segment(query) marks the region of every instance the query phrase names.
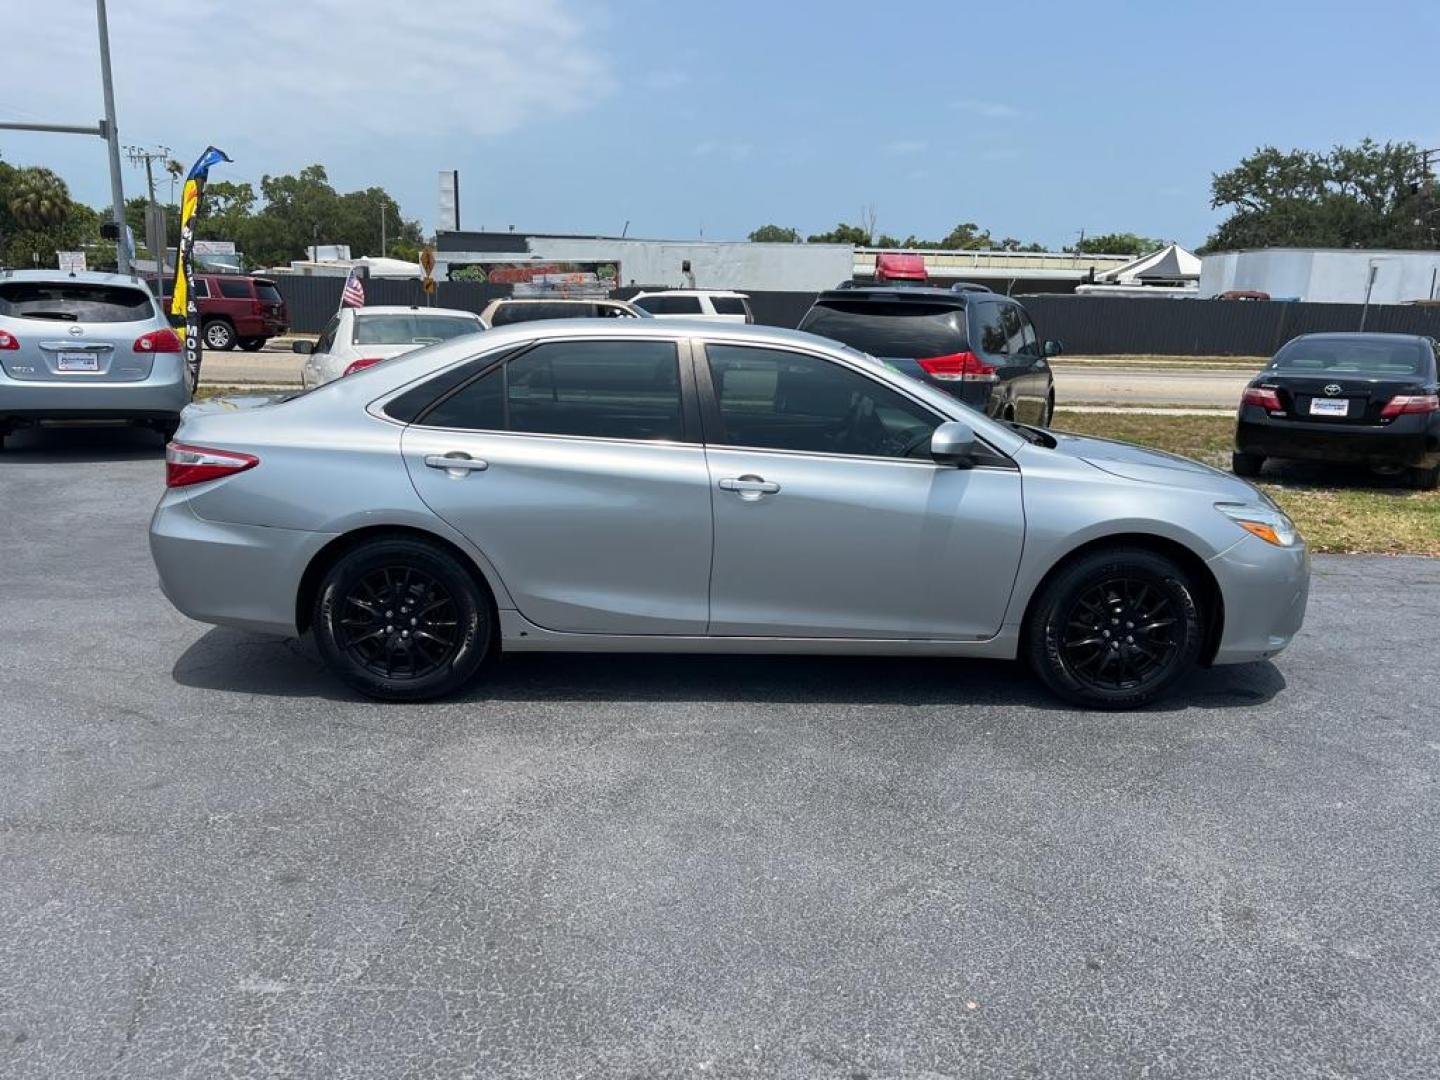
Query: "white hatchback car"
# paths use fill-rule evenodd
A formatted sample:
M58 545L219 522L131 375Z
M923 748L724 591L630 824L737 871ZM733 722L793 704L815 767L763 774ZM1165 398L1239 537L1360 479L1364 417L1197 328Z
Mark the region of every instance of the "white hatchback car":
M343 307L329 322L316 342L296 341L292 350L307 357L302 369L302 382L305 389L310 389L415 349L488 329L487 324L474 313L456 309L407 306Z
M658 318L703 319L728 322L751 324L755 321L748 302L748 294L724 290L685 290L677 289L657 292L640 292L631 298L631 303Z

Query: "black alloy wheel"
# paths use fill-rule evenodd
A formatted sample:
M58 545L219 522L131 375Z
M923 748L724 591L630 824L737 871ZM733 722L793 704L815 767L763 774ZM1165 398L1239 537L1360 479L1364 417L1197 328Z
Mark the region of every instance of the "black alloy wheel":
M1204 636L1204 624L1195 589L1185 570L1169 557L1145 549L1119 548L1093 552L1065 567L1048 582L1037 597L1027 627L1026 652L1032 667L1051 690L1077 704L1102 708L1133 708L1153 701L1196 665Z
M369 696L387 700L425 700L449 694L471 678L487 656L492 633L492 606L471 572L448 552L422 541L396 538L369 542L346 553L326 572L317 595L313 622L317 644L328 665L348 683Z

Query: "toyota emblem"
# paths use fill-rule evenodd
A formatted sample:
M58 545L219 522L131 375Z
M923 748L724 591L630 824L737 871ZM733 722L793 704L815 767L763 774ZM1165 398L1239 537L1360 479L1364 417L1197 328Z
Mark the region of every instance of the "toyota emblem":
M1325 393L1332 396L1337 395L1342 392L1342 385L1332 383L1325 386L1324 389Z
M82 327L78 325L71 325L68 329L69 334L73 336L81 336L84 332Z

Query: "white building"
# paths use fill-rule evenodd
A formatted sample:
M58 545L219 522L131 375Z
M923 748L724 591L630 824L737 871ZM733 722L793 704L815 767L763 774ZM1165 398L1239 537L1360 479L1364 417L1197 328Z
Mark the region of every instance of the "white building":
M1259 291L1273 298L1313 302L1361 304L1367 301L1377 304L1399 304L1440 298L1440 252L1387 250L1274 248L1217 253L1203 256L1199 290L1202 299L1234 291Z

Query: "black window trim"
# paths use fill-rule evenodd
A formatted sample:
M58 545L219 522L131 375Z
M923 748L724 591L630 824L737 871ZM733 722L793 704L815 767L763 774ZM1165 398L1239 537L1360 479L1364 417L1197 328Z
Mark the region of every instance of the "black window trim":
M473 374L439 396L408 422L390 416L382 410L394 399L412 390L425 381L452 369L454 365L429 373L422 379L398 389L377 403L381 415L391 422L437 430L534 438L545 438L655 446L702 445L701 421L691 358L691 344L688 338L656 337L577 336L549 337L522 343L489 355L485 354L460 362L464 364L481 362ZM430 414L447 401L502 366L525 355L541 345L564 343L619 342L653 342L658 340L673 345L676 351L677 374L680 393L682 434L679 440L652 440L539 432L518 432L502 429L446 428L426 425L425 421ZM508 395L502 395L505 420L508 426Z
M698 392L705 447L788 457L811 457L920 466L935 470L952 468L929 459L742 446L717 441L724 427L709 368L708 346L713 344L793 353L831 363L879 385L908 400L936 419L937 425L954 419L936 411L933 406L898 386L877 378L872 374L834 357L788 344L708 337L691 341L692 378ZM974 436L990 460L977 462L974 468L991 468L1018 472L1018 466L1009 455L990 445L977 430Z

